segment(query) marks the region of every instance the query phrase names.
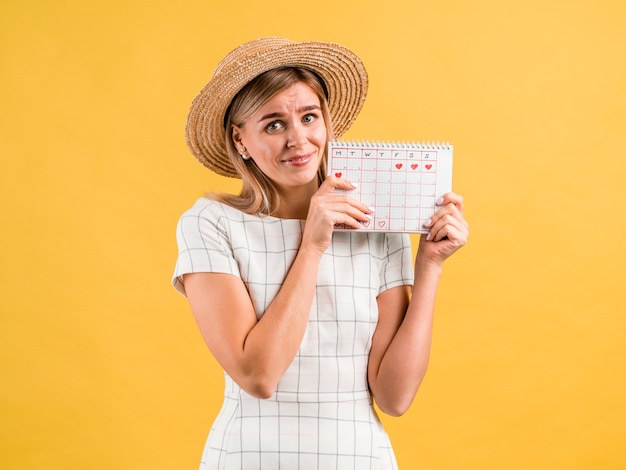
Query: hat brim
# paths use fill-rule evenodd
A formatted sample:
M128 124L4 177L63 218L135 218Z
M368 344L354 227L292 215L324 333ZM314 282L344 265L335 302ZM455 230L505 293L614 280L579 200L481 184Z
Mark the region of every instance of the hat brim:
M260 74L273 69L285 67L300 67L313 71L323 80L328 92L328 104L334 132L334 138L338 138L348 130L360 112L366 97L368 85L367 72L360 58L347 48L337 44L325 42L295 42L282 38L262 38L240 46L230 53L220 62L211 79L194 99L188 116L186 130L187 144L193 154L204 166L221 175L236 178L240 177L230 162L226 149L224 138L224 116L233 98L244 86Z

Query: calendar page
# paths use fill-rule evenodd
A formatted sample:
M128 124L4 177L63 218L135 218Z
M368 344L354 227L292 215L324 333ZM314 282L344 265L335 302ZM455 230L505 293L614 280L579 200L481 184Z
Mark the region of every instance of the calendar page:
M366 231L424 233L428 231L423 224L436 212L436 200L452 189L452 159L453 147L448 144L402 143L370 143L333 141L328 144L328 174L351 181L357 188L353 190L335 190L339 193L346 193L373 208L372 220L361 223L361 230ZM345 226L337 226L336 230L355 230Z

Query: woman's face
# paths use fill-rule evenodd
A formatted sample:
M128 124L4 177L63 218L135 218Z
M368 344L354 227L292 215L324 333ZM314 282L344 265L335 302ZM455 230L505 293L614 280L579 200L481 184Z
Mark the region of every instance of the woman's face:
M317 184L317 172L323 157L326 145L327 133L319 98L309 86L303 83L297 83L278 93L267 102L241 126L233 126L233 142L240 153L251 157L263 173L276 184L280 191L285 191L306 185Z

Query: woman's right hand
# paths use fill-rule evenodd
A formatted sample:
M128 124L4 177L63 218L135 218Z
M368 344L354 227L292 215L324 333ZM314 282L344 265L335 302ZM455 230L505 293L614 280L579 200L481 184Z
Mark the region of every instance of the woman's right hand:
M305 225L301 247L310 246L315 248L322 252L326 251L330 243L334 227L341 224L356 229L360 228L360 222L369 221L373 212L368 206L344 193L335 193L335 189L353 190L357 187L348 181L334 176L328 176L320 186L316 193L312 196Z

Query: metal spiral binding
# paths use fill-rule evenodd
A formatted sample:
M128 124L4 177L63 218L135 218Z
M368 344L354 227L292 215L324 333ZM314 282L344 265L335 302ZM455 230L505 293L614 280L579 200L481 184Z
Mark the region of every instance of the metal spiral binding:
M431 142L433 141L425 142L414 142L380 141L371 142L367 140L364 141L350 140L348 141L333 141L329 142L329 146L334 147L363 148L395 149L410 150L450 150L453 146L448 142Z

